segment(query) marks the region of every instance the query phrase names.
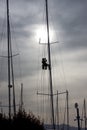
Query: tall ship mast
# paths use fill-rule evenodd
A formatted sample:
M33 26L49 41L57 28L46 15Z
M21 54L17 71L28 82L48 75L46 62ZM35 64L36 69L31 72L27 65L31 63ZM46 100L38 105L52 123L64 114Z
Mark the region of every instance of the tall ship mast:
M55 129L55 125L54 116L54 110L53 97L53 90L52 77L52 71L51 67L52 69L51 64L51 57L50 46L50 42L49 29L49 23L48 10L48 0L45 0L46 8L46 21L47 35L47 43L48 57L48 62L47 64L47 59L46 58L42 58L42 69L47 69L48 67L49 72L49 76L50 90L50 94L51 108L51 115L52 113L51 117L52 115L52 121L53 129Z
M13 65L13 57L12 53L11 38L11 33L10 26L9 11L9 0L6 0L7 8L7 42L8 56L8 95L9 109L9 119L11 119L11 88L13 88L13 106L14 116L16 114L16 110L15 99L15 93L14 80Z
M48 12L48 0L46 0L46 18L47 26L47 30L48 44L48 60L49 68L48 66L49 70L49 76L50 84L50 88L51 102L52 115L52 119L53 127L55 129L54 116L54 110L53 97L53 90L52 77L52 73L51 64L51 60L50 47L50 43L49 30L49 25Z

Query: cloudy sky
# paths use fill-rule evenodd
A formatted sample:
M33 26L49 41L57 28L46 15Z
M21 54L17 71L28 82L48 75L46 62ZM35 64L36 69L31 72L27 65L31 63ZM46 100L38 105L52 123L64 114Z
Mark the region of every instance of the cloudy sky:
M59 42L51 46L52 65L53 83L53 89L55 94L58 89L59 92L63 92L67 89L69 92L69 99L70 105L69 103L70 117L71 117L70 122L71 125L76 125L76 122L72 123L75 117L76 113L74 106L75 102L79 103L80 110L82 113L82 107L84 98L87 98L87 78L86 80L87 74L87 35L86 37L87 31L87 0L48 0L49 4L49 14L50 36L50 42L58 41ZM46 30L45 23L46 25L45 12L45 0L10 0L10 15L11 37L13 54L19 53L20 56L14 57L14 68L16 96L16 101L19 105L20 95L20 86L22 82L24 86L24 104L27 111L32 110L35 114L42 113L42 110L40 110L41 105L43 101L43 96L37 96L37 91L43 92L47 93L49 88L48 81L48 72L41 70L41 61L42 57L47 57L47 45L39 45L39 37L41 40L41 42L46 42ZM6 0L0 0L0 56L7 56L6 28ZM0 99L3 105L8 105L8 99L7 76L7 59L1 57L0 60ZM64 112L65 95L61 96L59 102L64 102L59 106ZM49 111L48 103L48 99L44 99L46 100L45 109ZM4 112L8 108L3 108ZM56 100L56 98L53 99ZM61 111L60 114L61 116Z

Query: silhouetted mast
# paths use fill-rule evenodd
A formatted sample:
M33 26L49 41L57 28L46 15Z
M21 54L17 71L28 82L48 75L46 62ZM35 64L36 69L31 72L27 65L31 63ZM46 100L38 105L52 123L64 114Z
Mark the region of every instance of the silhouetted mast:
M75 120L77 120L78 128L78 130L80 130L80 117L79 112L78 103L75 103L75 107L76 109L77 115Z
M11 31L10 33L10 47L11 57L10 61L11 59L11 68L12 80L13 93L13 107L14 115L16 115L16 109L15 96L15 91L14 78L13 65L13 57L12 53L11 40Z
M51 60L50 49L50 45L49 32L49 26L48 13L48 0L45 0L46 4L46 18L47 26L47 30L48 44L48 57L49 71L50 84L50 88L51 100L51 104L52 114L52 118L53 128L55 129L54 116L54 110L53 97L53 90L52 81L52 77L51 64Z
M10 86L11 84L10 81L11 83L10 78L10 39L9 34L10 30L9 17L9 0L7 0L7 37L8 51L8 89L9 103L9 119L11 119L11 87Z
M58 129L56 130L59 130L59 103L58 94L58 90L57 92L57 127Z
M22 112L23 109L23 83L21 83L21 99L20 108Z
M15 99L15 95L14 82L14 78L13 67L13 63L12 56L13 58L12 53L11 40L10 24L9 17L9 0L5 0L7 1L7 39L8 53L8 93L9 107L9 119L11 119L11 89L13 86L13 101L14 115L16 114L16 110ZM11 81L11 75L12 77L12 82ZM11 82L12 84L11 86Z
M69 130L69 97L68 90L66 90L66 94L67 106L67 130Z
M87 122L86 115L86 102L84 98L84 116L85 126L85 130L86 130L86 120Z

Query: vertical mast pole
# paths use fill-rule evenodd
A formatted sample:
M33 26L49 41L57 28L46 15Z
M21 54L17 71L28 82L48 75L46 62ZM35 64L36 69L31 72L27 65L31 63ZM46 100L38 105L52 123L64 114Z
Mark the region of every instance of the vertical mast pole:
M59 103L58 94L58 90L57 93L57 124L58 130L59 130Z
M54 116L54 110L53 97L53 90L52 81L52 77L51 64L51 60L50 49L50 45L49 32L49 26L48 13L48 2L49 1L45 0L46 2L46 18L47 26L47 30L48 44L48 55L49 69L49 73L50 83L50 87L51 101L51 107L52 111L51 109L52 113L52 120L53 128L55 129Z
M67 106L67 130L69 130L69 98L68 95L69 97L68 90L66 90L66 94Z
M11 67L12 77L12 81L13 93L13 105L14 117L16 114L16 109L15 96L15 91L14 78L13 65L12 50L11 43L11 31L10 33L10 47L11 59L10 58L11 62Z
M76 116L78 125L78 130L80 130L80 119L79 112L78 103L75 103L75 107L77 112L77 118Z
M11 90L10 85L10 81L11 83L10 78L10 46L9 42L10 44L9 31L10 33L9 28L10 30L9 21L9 0L7 0L7 37L8 51L8 93L9 107L9 119L11 119L11 92L10 88Z
M21 112L23 109L23 83L21 83Z
M84 98L84 116L85 126L85 130L86 130L86 119L87 121L86 116L86 102Z

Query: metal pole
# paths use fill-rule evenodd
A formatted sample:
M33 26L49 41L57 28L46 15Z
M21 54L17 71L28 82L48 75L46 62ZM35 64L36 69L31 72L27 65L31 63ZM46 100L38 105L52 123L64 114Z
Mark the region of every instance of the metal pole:
M68 94L68 90L66 90L66 94L67 104L67 130L69 130L69 103Z
M49 67L49 71L50 85L50 90L51 98L51 102L52 116L52 120L53 128L55 129L54 116L54 110L53 97L53 92L52 79L51 65L51 60L50 49L50 45L49 32L49 26L48 13L48 2L49 1L45 0L46 2L46 15L47 29L48 43L48 57Z
M86 103L84 98L84 116L85 126L85 130L86 130Z
M80 119L79 112L78 103L75 103L75 107L77 112L77 120L78 126L78 130L80 130Z
M78 130L80 130L80 119L79 112L79 108L77 108L77 118L78 126Z
M21 83L21 112L23 109L23 83Z
M11 57L11 60L10 58L11 62L11 69L12 77L12 81L13 93L13 105L14 117L16 114L16 109L15 96L15 91L14 78L13 65L13 59L12 52L11 39L11 31L10 33L10 51L11 55L10 53ZM10 28L10 25L9 26ZM10 32L10 29L9 30Z
M59 130L59 105L58 94L58 90L57 93L57 124L58 130Z
M10 88L11 90L10 85L11 87L10 82L10 48L9 41L10 43L9 38L9 28L10 30L9 25L9 0L7 0L7 37L8 51L8 93L9 107L9 119L11 119L11 92Z

